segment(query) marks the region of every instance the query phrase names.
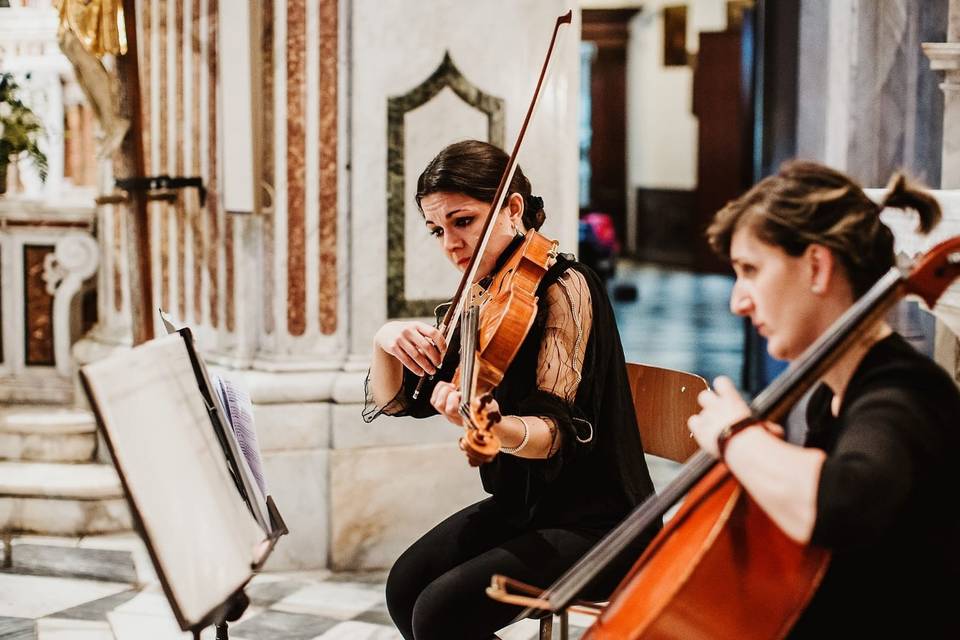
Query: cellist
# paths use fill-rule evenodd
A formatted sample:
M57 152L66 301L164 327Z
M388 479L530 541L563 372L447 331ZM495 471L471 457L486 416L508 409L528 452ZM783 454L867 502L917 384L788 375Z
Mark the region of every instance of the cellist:
M721 377L699 397L702 411L687 423L702 449L722 459L748 493L786 535L798 542L828 548L833 554L823 581L790 633L790 638L960 638L960 621L955 604L960 575L960 511L955 502L960 485L952 458L960 449L960 393L945 371L915 350L883 320L863 330L858 342L829 369L811 395L807 412L808 431L804 447L781 440L782 427L767 422L731 432L727 427L750 413L730 379ZM771 357L793 361L894 264L893 235L878 217L885 207L915 210L925 232L940 219L940 209L930 194L910 184L901 174L894 177L883 202L877 206L849 176L812 162L790 162L717 213L707 233L714 251L730 260L737 278L729 302L732 312L748 318L766 340Z
M559 253L539 284L536 320L486 409L503 415L493 429L503 445L499 455L479 467L481 480L490 497L459 511L434 527L400 556L390 572L386 588L388 611L405 639L486 639L518 615L520 608L495 602L484 594L492 573L506 573L535 586L553 582L634 507L654 491L644 459L626 374L623 351L606 290L599 278L585 265ZM457 366L458 344L443 345L443 336L434 326L416 321L392 321L376 332L364 415L369 421L381 413L419 417L442 414L451 424L461 426L459 390L448 382ZM462 272L471 258L509 156L497 147L480 141L464 141L447 146L429 163L418 180L416 199L427 232L436 238L437 248ZM541 199L532 195L530 182L518 168L476 276L482 284L518 247L527 229L539 229L546 217ZM606 597L655 531L651 531L591 586L591 597ZM434 376L415 401L412 392L423 374Z

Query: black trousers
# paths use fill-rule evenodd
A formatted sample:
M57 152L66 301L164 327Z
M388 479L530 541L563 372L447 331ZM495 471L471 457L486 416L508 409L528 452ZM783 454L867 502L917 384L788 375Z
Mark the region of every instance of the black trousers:
M549 528L526 530L508 524L504 515L492 499L486 499L450 516L427 533L402 554L391 569L386 586L387 607L393 620L405 640L485 640L520 614L522 608L493 601L484 593L493 574L501 574L541 588L547 588L607 533L602 529ZM631 566L647 541L642 539L626 551L585 589L581 596L593 599L605 599Z

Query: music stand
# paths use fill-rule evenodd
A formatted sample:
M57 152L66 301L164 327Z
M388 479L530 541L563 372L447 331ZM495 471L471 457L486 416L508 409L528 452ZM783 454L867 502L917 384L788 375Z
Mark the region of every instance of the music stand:
M227 639L227 622L238 619L249 603L243 589L269 556L280 536L289 533L271 496L265 496L256 483L228 419L220 398L196 349L190 328L184 328L80 369L80 379L117 469L136 529L145 544L168 602L181 629L199 638L202 628L216 624L218 640Z

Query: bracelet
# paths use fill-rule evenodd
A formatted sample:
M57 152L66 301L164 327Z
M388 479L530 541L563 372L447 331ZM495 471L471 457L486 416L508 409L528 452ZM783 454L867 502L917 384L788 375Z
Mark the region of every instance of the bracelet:
M724 428L719 434L717 438L717 446L720 460L723 461L725 457L725 452L731 438L748 427L760 424L758 420L751 416L749 416Z
M520 443L515 447L501 447L502 452L510 454L516 454L528 444L529 440L529 427L525 420L522 416L513 416L520 420L524 429L523 437Z

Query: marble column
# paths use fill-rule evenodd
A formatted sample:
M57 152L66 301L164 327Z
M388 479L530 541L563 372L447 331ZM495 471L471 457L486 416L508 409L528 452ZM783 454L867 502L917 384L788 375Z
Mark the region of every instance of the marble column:
M944 95L941 189L960 189L960 0L950 0L947 34L947 42L923 43L923 51L929 57L931 70L944 72L943 81L940 85ZM935 353L936 360L953 374L955 379L960 383L960 343L955 332L943 322L937 322ZM956 306L950 305L949 298L942 306L950 313L960 319L960 302ZM947 218L960 218L960 211L944 211ZM960 322L955 322L954 328L960 327Z

